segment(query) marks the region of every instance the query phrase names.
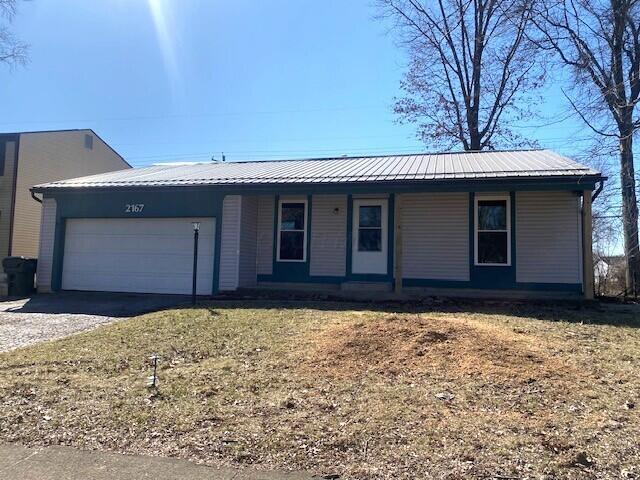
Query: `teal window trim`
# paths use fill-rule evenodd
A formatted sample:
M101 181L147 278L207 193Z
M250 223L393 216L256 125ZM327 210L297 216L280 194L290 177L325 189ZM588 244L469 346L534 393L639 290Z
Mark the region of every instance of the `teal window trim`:
M275 197L275 203L273 215L273 239L272 262L272 276L282 282L297 282L304 281L309 275L309 271L311 251L312 215L312 194L305 195L307 203L306 228L307 241L306 244L306 257L304 261L297 261L295 262L278 260L278 234L279 236L278 225L280 203L283 199L284 195L277 194Z
M500 194L484 195L480 196L476 195L474 199L474 264L476 267L495 266L512 266L512 250L511 239L513 226L511 213L512 209L512 198L510 194L505 193ZM480 235L484 232L493 232L495 231L501 232L506 234L506 262L502 263L485 263L479 262L479 249L478 244ZM504 201L506 209L506 224L503 230L480 230L479 225L479 219L480 203L484 201Z
M276 222L275 227L277 231L276 240L276 261L283 263L304 263L308 261L309 256L309 252L308 248L310 241L309 229L310 223L308 220L310 214L309 201L309 197L301 197L297 198L285 199L280 198L278 201ZM285 204L292 204L295 203L300 203L304 205L304 211L303 216L304 220L303 233L303 259L281 259L281 246L282 232L291 231L291 230L282 230L282 209Z
M510 247L511 251L510 260L510 264L500 265L476 265L475 260L475 244L476 240L475 221L475 201L478 196L476 192L469 192L469 263L470 283L475 288L508 289L516 287L516 264L517 256L516 241L517 237L516 220L516 198L515 191L508 192L494 192L497 194L504 194L509 196L510 210Z

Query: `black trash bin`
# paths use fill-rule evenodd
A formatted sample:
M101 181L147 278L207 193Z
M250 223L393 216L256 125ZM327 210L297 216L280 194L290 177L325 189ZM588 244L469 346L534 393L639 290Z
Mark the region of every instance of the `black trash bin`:
M8 292L9 296L27 296L33 293L34 289L34 279L37 263L36 259L21 257L7 257L2 262L3 268L7 276Z

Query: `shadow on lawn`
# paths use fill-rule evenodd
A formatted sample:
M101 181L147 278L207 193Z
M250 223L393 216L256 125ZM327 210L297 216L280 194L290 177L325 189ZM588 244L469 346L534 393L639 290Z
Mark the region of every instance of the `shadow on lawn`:
M316 293L264 291L252 291L200 300L198 305L209 307L214 311L216 307L233 308L263 308L290 309L309 308L326 311L359 310L377 311L391 313L422 313L435 312L458 313L476 313L534 318L546 321L564 321L576 323L602 324L640 328L640 305L605 302L586 303L574 300L490 300L431 297L420 300L386 301L361 301L347 300L336 296L320 295ZM53 314L82 314L124 318L171 308L191 308L190 297L175 295L130 294L82 292L62 292L62 293L38 295L23 299L13 299L0 303L0 315L14 313Z
M575 323L596 324L640 328L640 305L624 305L601 302L586 303L581 301L561 300L491 300L432 297L421 300L383 301L355 301L316 295L312 294L297 294L286 293L281 296L271 292L265 294L261 292L260 296L227 296L223 298L215 298L208 302L200 304L210 307L213 312L216 307L231 308L258 308L291 309L307 308L328 311L354 310L359 311L376 311L388 313L461 313L470 314L474 313L532 318L544 321L561 321Z

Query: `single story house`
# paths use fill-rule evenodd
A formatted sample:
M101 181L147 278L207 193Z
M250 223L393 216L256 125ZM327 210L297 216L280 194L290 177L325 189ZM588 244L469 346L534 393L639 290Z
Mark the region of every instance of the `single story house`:
M548 150L448 153L269 161L159 165L37 185L31 191L42 195L43 209L37 283L40 291L71 290L187 294L191 292L194 229L192 222L200 223L197 280L197 293L205 295L247 287L319 288L323 290L412 291L429 293L457 289L491 292L517 291L524 295L550 293L590 297L594 294L591 246L591 203L605 181L600 172Z

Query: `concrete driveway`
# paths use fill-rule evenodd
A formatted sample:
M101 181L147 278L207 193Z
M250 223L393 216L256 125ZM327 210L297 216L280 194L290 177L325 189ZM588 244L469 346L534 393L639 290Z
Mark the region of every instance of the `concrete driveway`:
M63 293L38 295L22 299L8 299L0 302L0 351L5 351L48 340L60 338L124 318L190 303L189 298L182 296L96 293L84 292L65 292Z

